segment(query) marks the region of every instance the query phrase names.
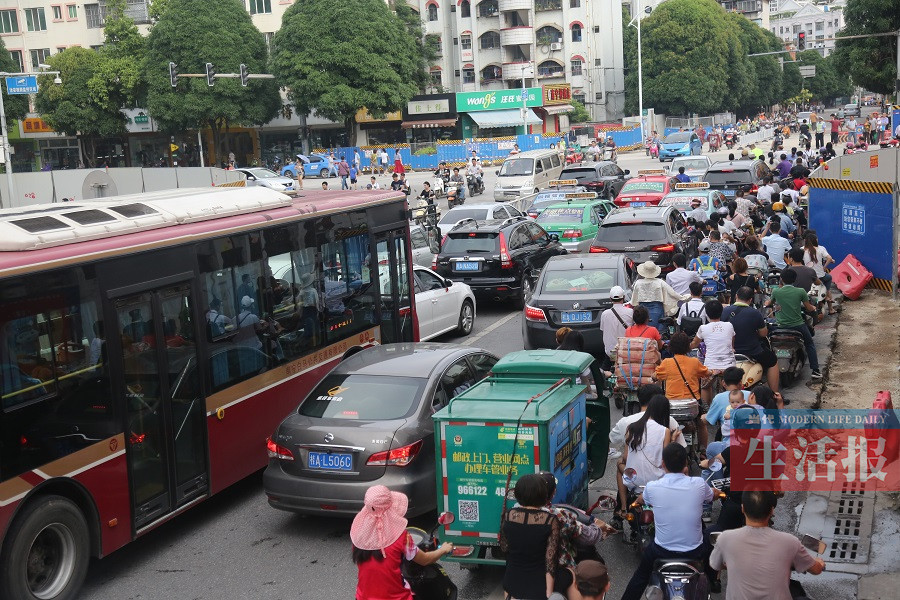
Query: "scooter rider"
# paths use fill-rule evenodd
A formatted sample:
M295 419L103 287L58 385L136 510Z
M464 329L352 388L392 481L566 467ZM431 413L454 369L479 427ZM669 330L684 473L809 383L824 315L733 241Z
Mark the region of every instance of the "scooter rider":
M459 200L465 200L465 191L467 186L463 177L460 173L459 167L453 167L453 174L449 180L451 184L457 185L458 194Z
M804 308L811 312L816 312L816 307L810 303L806 292L801 288L793 286L797 278L797 272L792 269L784 269L781 273L781 278L784 285L772 291L771 299L767 300L765 306L769 307L774 303L778 303L779 309L775 314L778 327L795 330L802 335L811 371L811 380L817 381L822 379L815 345L809 328L804 320L803 313Z
M791 570L818 575L825 569L824 560L810 555L795 536L771 529L768 524L774 513L773 495L768 491L743 491L742 498L742 510L746 518L746 526L721 533L710 557L710 566L714 569L728 568L726 599L763 598L774 600L792 600L790 579Z
M655 528L655 539L643 551L641 561L622 596L622 600L640 600L649 580L656 559L681 558L701 560L705 553L701 517L704 503L711 502L714 496L712 489L701 478L684 475L688 464L687 450L676 443L670 443L663 450L662 456L665 473L661 479L648 482L642 495L638 497L637 502L650 504L653 508Z
M767 383L772 390L777 392L779 388L779 370L775 353L762 342L768 338L768 328L762 313L751 305L754 297L754 291L749 287L745 286L738 289L736 295L736 302L727 308L723 315L722 320L731 323L735 329L734 348L736 353L742 354L754 361L759 363L765 373ZM701 430L700 440L703 444L703 431ZM705 415L709 418L709 412Z
M482 181L483 170L480 164L474 156L472 158L469 164L467 164L466 171L466 177L474 176L480 188Z

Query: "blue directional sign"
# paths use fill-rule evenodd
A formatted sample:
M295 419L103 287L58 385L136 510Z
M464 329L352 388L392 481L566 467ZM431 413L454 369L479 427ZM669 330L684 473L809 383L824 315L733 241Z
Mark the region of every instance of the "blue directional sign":
M37 76L17 76L15 77L7 77L6 82L8 93L11 95L34 94L38 92Z

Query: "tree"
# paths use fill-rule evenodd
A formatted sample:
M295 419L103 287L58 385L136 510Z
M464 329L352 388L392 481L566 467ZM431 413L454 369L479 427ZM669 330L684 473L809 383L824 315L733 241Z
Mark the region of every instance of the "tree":
M219 74L238 73L240 64L246 64L250 72L255 74L266 73L267 51L263 35L253 24L243 4L237 0L168 0L148 38L144 74L148 86L147 109L166 131L178 132L208 126L212 130L214 147L217 157L227 154L222 132L232 125L247 126L264 124L273 118L282 107L277 84L272 80L251 80L248 86L243 87L238 79L216 79L214 86L209 87L205 78L180 78L176 90L170 86L168 62L175 62L180 74L204 74L206 62L212 63Z
M12 119L20 120L25 117L29 109L28 95L9 95L3 82L0 82L0 89L2 89L4 107L8 124ZM12 73L20 71L19 67L6 49L2 39L0 39L0 68L3 72Z
M574 109L566 113L570 123L586 123L592 120L591 114L588 112L583 104L577 100L572 99L570 103Z
M840 72L848 73L855 84L875 93L889 94L894 92L895 82L898 76L896 66L897 38L893 36L883 36L849 40L837 40L835 53ZM845 26L838 34L839 36L856 35L869 35L900 30L900 0L849 0L843 10Z
M803 66L816 66L816 73L814 77L805 79L805 86L810 92L812 97L825 102L829 102L839 97L852 95L852 88L848 77L837 69L834 59L830 57L826 58L821 56L817 50L807 50L796 55Z
M313 111L325 118L345 124L351 143L355 143L354 114L364 107L375 117L401 109L422 85L422 49L404 21L389 9L383 0L345 0L336 4L330 0L305 0L294 4L284 13L281 30L275 33L272 66L280 84L289 89L288 94L298 113L309 114ZM347 23L353 23L353 35L348 35Z
M782 89L782 100L789 101L798 95L803 88L803 79L800 73L799 66L795 63L790 63L786 62L783 66L782 80L783 84Z
M755 114L759 109L778 103L782 98L782 73L776 54L767 56L754 56L746 58L750 72L748 81L750 89L746 97L737 108L737 112L741 114ZM772 33L758 26L747 19L735 14L731 21L737 28L744 50L748 54L755 54L779 50L783 49L781 41Z
M622 8L624 69L625 81L625 92L624 111L626 115L638 115L638 80L637 57L637 33L635 28L629 25L631 18L630 13L623 4Z

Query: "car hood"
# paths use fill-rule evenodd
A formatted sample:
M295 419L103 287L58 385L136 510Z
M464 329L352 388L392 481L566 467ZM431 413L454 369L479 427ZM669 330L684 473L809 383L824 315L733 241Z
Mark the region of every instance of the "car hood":
M675 150L683 148L685 146L689 145L689 142L675 142L671 143L663 143L662 145L663 149L668 150Z

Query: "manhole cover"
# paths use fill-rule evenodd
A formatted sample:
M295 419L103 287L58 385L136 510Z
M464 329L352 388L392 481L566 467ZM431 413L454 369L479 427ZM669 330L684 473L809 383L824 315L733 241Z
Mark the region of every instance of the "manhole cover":
M843 563L866 563L868 559L870 539L874 514L874 492L864 492L858 484L846 483L839 489L835 489L829 496L827 519L834 519L833 525L824 532L824 538L827 548L824 558L826 562Z

